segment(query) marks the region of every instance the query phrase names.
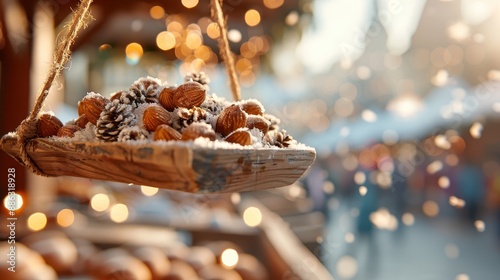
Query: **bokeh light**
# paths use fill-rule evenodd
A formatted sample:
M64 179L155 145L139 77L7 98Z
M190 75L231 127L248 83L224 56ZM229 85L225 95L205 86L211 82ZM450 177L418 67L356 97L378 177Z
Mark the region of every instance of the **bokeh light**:
M121 223L125 222L128 218L129 214L128 208L125 204L119 203L114 205L113 205L110 210L110 217L113 222L117 223Z
M102 212L107 210L110 204L110 200L108 195L102 193L98 193L93 196L90 201L90 205L92 209L98 212Z
M150 16L154 19L161 19L163 18L165 14L165 10L160 6L153 6L150 10Z
M261 19L260 13L257 10L253 9L249 9L245 14L244 18L247 25L252 27L257 25L260 23Z
M40 212L37 212L30 215L27 220L27 225L29 230L34 231L39 231L45 228L47 224L47 218L45 214Z
M12 195L6 195L3 200L3 204L6 209L11 211L15 211L20 209L23 205L24 203L23 199L21 195L17 193L16 193Z
M223 251L221 255L221 262L224 267L228 269L234 268L237 264L239 260L239 256L237 251L231 248L228 248Z
M157 194L159 190L158 188L154 187L146 186L142 185L141 187L141 191L143 195L148 196L153 196Z
M189 8L187 9L193 8L197 6L199 2L199 0L182 0L181 2L184 7Z
M61 209L63 210L59 211L56 217L56 220L59 226L60 225L62 227L68 227L72 225L75 219L75 215L72 209Z
M262 221L262 214L260 210L256 207L248 207L243 213L243 217L245 224L251 227L256 227L260 225Z

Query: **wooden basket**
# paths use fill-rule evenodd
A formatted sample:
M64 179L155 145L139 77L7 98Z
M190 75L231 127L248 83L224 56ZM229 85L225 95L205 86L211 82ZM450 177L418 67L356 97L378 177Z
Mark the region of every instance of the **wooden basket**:
M75 142L55 140L50 138L38 138L29 141L27 148L28 153L40 169L46 174L52 176L72 176L152 186L162 188L190 192L237 192L279 187L289 185L299 179L315 159L315 152L313 148L295 149L267 148L257 149L231 148L206 148L191 142L150 142L140 145L121 142ZM17 136L13 134L7 134L1 139L0 148L16 159L22 164Z
M315 150L304 146L300 149L286 148L270 148L250 149L235 145L220 147L212 145L207 147L190 142L163 143L159 142L124 143L84 142L69 141L47 138L37 138L33 129L44 101L49 92L53 79L59 75L70 55L70 47L78 32L84 25L83 20L87 15L92 0L81 0L80 6L76 10L72 22L68 26L68 31L56 50L52 67L29 117L21 123L16 133L7 134L1 139L0 148L35 173L50 176L61 176L65 175L151 186L188 192L237 192L279 187L294 183L315 160ZM221 0L211 0L210 4L221 30L222 38L219 43L231 84L234 101L240 100L239 86L234 68L234 64L227 40L227 27L222 13Z

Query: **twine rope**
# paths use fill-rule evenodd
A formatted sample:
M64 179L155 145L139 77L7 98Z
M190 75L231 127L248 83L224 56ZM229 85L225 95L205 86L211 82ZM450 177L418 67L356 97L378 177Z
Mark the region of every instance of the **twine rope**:
M229 44L227 32L227 24L223 14L222 7L222 0L211 0L210 4L211 12L212 19L218 24L221 34L218 38L219 52L224 62L228 77L229 77L230 85L231 90L234 101L239 101L241 98L241 92L240 87L235 68L234 60L233 55L230 49Z
M47 96L55 78L59 76L66 63L70 58L71 52L71 48L80 29L85 26L86 19L89 17L89 8L93 0L81 0L80 4L74 12L71 22L66 26L67 32L62 38L55 49L53 61L49 72L38 96L35 105L27 118L23 120L16 130L18 138L18 145L20 145L20 153L21 159L27 168L32 172L38 175L47 176L36 164L27 152L27 145L30 139L36 138L37 132L37 117L44 104L44 102Z

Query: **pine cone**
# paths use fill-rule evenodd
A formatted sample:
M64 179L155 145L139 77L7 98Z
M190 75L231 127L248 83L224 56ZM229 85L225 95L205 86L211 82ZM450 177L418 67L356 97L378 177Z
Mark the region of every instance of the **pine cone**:
M282 148L288 147L291 145L296 143L296 139L295 141L291 136L287 134L286 130L276 131L278 130L269 130L264 137L264 141L271 145L276 146Z
M269 121L270 121L271 125L270 123L269 130L272 131L270 130L274 130L278 131L281 120L275 116L270 114L264 114L263 117Z
M117 100L113 100L112 102L108 103L102 112L99 119L97 120L96 129L96 136L100 139L104 141L116 141L121 131L126 127L132 124L135 120L135 116L132 112L132 108L130 105L121 103Z
M158 79L148 77L146 78L141 78L134 82L130 87L129 91L123 92L120 97L120 101L125 104L130 104L134 109L138 107L139 104L146 103L158 103L158 96L161 90L160 84Z
M133 140L144 140L148 139L148 132L145 130L137 126L130 126L132 127L127 127L123 128L119 134L117 139L119 142L123 142Z
M187 73L187 74L184 79L185 82L192 81L198 82L199 83L203 85L207 91L209 91L209 87L208 85L210 82L210 80L208 76L203 72L198 72L200 73Z
M207 113L204 109L197 107L195 107L191 109L182 108L178 108L177 113L178 121L173 123L173 127L178 130L188 127L191 123L196 122L201 122L207 119Z
M225 107L226 107L230 105L230 103L219 97L214 94L210 95L206 95L204 102L200 105L201 108L210 113L213 115L219 115Z

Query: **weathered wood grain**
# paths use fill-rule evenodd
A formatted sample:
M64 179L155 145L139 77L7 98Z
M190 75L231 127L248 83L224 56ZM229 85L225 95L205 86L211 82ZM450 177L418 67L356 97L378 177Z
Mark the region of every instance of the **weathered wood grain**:
M236 192L251 191L290 185L300 178L313 162L315 158L315 150L311 148L302 150L288 149L231 149L227 148L221 149L204 148L196 145L187 143L169 144L153 142L142 145L131 144L116 142L111 143L91 142L69 142L41 138L31 140L27 146L28 153L43 172L51 176L73 176L94 179L152 186L160 188L190 192L214 193L221 192ZM1 139L0 148L19 161L19 148L16 135L8 134Z

